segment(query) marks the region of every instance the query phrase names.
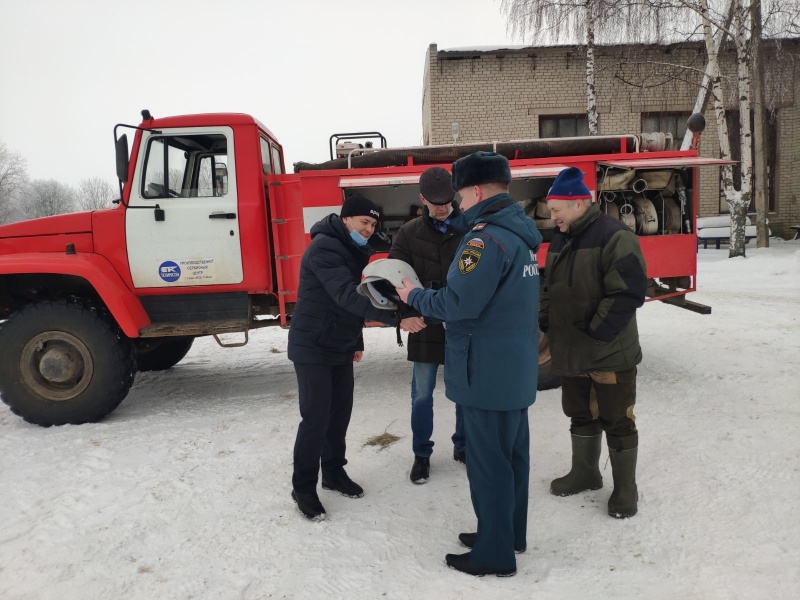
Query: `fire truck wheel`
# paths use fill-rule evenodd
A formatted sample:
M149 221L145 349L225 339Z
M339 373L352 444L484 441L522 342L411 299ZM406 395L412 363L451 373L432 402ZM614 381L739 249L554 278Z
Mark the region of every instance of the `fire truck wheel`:
M561 386L561 380L560 376L553 374L552 367L552 363L547 338L543 332L539 329L539 356L538 373L537 390L542 391L557 388Z
M139 371L160 371L169 369L181 361L189 351L195 338L189 337L179 338L150 338L137 340L136 346L137 356L137 367Z
M136 359L134 346L105 312L91 305L64 299L29 304L14 313L0 329L0 396L13 412L28 422L43 426L84 423L98 421L115 409L128 394L136 373Z

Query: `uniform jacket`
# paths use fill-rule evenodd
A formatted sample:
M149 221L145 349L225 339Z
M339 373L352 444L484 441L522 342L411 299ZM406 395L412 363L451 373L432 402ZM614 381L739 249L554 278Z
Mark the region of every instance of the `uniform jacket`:
M468 227L447 275L447 286L440 290L412 290L408 302L421 313L446 322L446 350L444 375L447 397L461 405L485 410L502 411L523 409L534 403L537 386L538 352L537 310L540 285L536 253L542 238L534 223L508 194L498 194L465 211L462 221Z
M425 288L438 289L445 286L447 273L461 241L462 233L458 232L450 225L444 233L437 229L426 209L426 214L404 224L396 235L388 257L405 261L411 265ZM443 325L429 322L421 332L408 334L408 361L444 364L445 348L445 333ZM457 219L462 212L455 207L449 217L450 220Z
M353 360L354 352L364 348L362 334L365 318L395 326L399 321L397 312L374 308L368 298L357 293L356 288L361 279L362 270L367 264L372 251L369 246L359 247L351 240L345 227L337 215L331 214L314 225L310 231L312 240L301 260L298 299L293 313L288 338L288 358L297 363L336 365L345 364Z
M547 332L554 372L561 375L574 376L596 371L620 371L635 367L642 359L634 311L644 303L646 283L646 268L637 237L621 222L601 213L597 205L593 204L582 218L571 225L566 235L556 231L548 250L540 308L540 321Z

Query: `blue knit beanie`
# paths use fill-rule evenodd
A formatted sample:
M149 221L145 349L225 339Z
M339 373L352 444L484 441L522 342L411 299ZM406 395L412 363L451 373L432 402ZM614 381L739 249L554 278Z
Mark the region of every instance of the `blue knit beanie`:
M556 177L552 186L546 196L546 200L567 200L592 199L592 195L588 188L583 181L583 174L581 170L576 167L570 167L561 171Z
M494 183L508 185L512 179L509 162L504 156L493 152L480 151L463 157L454 162L452 166L452 188L456 191L470 186Z

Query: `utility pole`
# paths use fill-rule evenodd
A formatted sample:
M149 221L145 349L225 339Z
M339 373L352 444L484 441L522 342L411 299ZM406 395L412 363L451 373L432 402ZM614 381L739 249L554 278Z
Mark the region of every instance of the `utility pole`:
M767 185L768 181L766 159L765 112L763 93L763 71L761 0L753 0L750 7L752 56L751 61L752 77L754 124L754 175L757 245L760 248L769 246L769 230L767 224Z

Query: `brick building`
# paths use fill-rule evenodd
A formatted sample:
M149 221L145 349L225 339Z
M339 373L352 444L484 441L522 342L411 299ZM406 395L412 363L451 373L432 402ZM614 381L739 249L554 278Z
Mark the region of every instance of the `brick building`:
M456 133L458 143L586 135L585 53L583 47L569 46L438 50L434 43L427 50L422 103L423 143L427 145L452 144ZM687 119L695 102L707 59L702 45L694 43L667 45L623 45L598 47L596 54L596 80L599 134L620 134L657 131L672 132L680 146ZM800 38L765 44L765 97L771 108L767 136L769 175L769 221L773 231L788 236L793 233L789 226L800 224L800 192L792 177L800 171ZM719 189L719 167L703 167L700 176L700 217L729 212ZM735 50L726 48L719 53L726 82L726 97L732 146L738 145L738 109L730 86L735 84ZM707 126L700 143L700 155L720 156L713 108L709 102L706 112Z

